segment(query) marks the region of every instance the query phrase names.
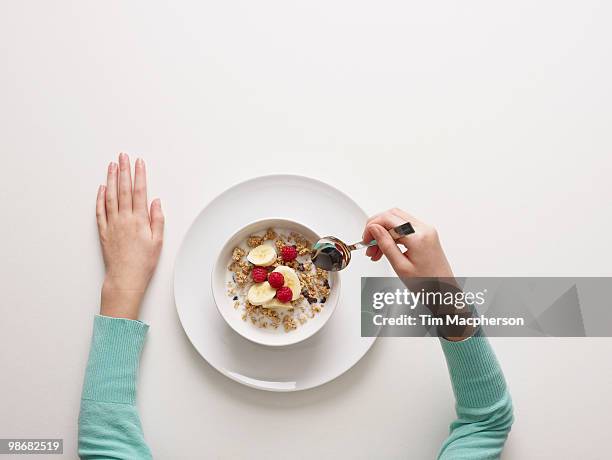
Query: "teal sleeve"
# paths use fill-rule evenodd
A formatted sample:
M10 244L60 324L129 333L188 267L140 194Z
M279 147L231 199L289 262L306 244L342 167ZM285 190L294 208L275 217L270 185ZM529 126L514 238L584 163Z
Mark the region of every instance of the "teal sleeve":
M450 425L450 434L441 447L438 458L445 460L469 460L499 459L513 422L513 407L503 374L493 351L486 337L482 336L475 336L461 342L452 342L441 339L442 346L446 359L455 396L457 419Z
M137 378L140 356L149 326L139 321L99 316L95 317L91 347L85 375L79 418L78 452L81 459L152 459L151 453L144 439L142 428L135 404Z

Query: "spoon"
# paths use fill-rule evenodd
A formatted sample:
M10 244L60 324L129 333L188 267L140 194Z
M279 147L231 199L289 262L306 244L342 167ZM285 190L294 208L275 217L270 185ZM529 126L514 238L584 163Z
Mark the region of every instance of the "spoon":
M312 250L314 254L312 261L317 267L327 271L339 271L347 267L351 259L351 251L357 250L373 246L377 244L376 239L367 243L363 242L359 242L351 245L346 244L336 237L328 236L320 239L314 244ZM393 239L397 240L407 235L416 232L410 223L406 222L388 231Z

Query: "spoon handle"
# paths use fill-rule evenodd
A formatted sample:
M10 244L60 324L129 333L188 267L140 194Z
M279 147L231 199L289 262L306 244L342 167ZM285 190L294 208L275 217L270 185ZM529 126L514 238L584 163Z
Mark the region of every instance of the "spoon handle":
M409 222L407 222L389 230L391 237L395 240L399 239L410 234L415 233L415 230ZM367 243L363 242L359 242L348 246L349 251L357 250L373 246L377 244L376 240L372 240Z
M357 250L365 248L376 245L376 240L373 240L368 243L360 242L348 246L348 249L351 251Z

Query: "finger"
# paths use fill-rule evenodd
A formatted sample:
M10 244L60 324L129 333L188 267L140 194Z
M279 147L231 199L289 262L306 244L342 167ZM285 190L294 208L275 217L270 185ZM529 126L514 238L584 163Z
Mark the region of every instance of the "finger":
M415 232L421 233L422 230L427 226L415 216L409 213L398 208L393 208L388 211L393 215L398 216L403 222L401 223L409 222L412 226ZM409 234L396 240L396 242L403 245L407 248L409 240Z
M96 203L96 217L99 233L101 233L106 230L107 222L105 202L105 192L106 188L104 185L100 185L98 189Z
M367 221L366 227L363 234L363 242L369 242L375 238L371 232L370 225L373 224L377 224L383 227L388 230L393 228L406 222L407 221L394 214L389 211L374 216Z
M124 153L119 154L119 212L132 212L132 190L131 171L129 157Z
M372 240L373 238L369 229L368 228L368 224L372 222L379 217L385 213L378 213L372 216L371 216L366 220L366 224L362 235L362 241L367 243L368 242Z
M405 218L398 215L391 210L388 210L381 213L372 216L367 220L363 235L363 241L368 242L374 239L369 231L368 226L371 223L378 223L388 229L390 229L402 223L406 222Z
M419 219L409 213L398 208L393 208L388 210L381 213L376 214L367 219L366 226L370 223L375 222L386 216L392 216L399 217L402 221L402 223L407 222L416 223L420 223Z
M383 256L382 252L378 246L373 246L367 249L370 251L366 251L366 255L370 257L373 262L377 261Z
M375 239L369 227L369 223L373 223L378 222L382 223L386 225L390 225L389 220L391 219L395 219L395 217L392 217L391 211L385 211L385 212L377 214L369 218L365 227L362 240L367 243ZM383 254L379 247L376 245L369 247L366 251L366 255L370 257L372 262L376 262L382 258Z
M382 252L387 258L397 273L403 272L407 269L411 268L412 264L410 262L404 255L385 227L384 227L379 224L369 224L369 229L371 233L375 238L378 246Z
M382 216L389 215L394 215L403 219L410 220L418 220L414 216L405 211L398 208L393 208L374 215L368 218L367 223L369 223Z
M369 219L367 224L376 223L383 226L388 230L404 223L408 221L414 220L410 216L406 215L401 216L390 210L383 213L373 217Z
M117 175L118 167L116 163L110 162L108 169L107 179L106 194L106 214L108 220L112 219L116 216L118 212L117 189Z
M368 243L375 239L374 238L368 226L370 222L370 219L367 220L362 236L362 242L363 242L367 244ZM366 253L371 249L377 247L375 246L371 246L366 252Z
M151 218L151 224L152 238L157 241L161 243L163 241L164 221L164 217L163 212L161 207L161 203L159 199L154 199L151 204L150 214Z
M422 229L426 227L425 225L413 216L400 210L394 208L381 214L374 216L370 218L364 232L364 241L370 241L375 238L368 231L369 225L373 223L379 224L388 230L392 229L407 222L411 223L416 233L420 233ZM397 239L396 242L405 246L408 247L410 235L404 236Z
M141 158L137 158L135 165L134 185L133 202L133 212L144 215L148 217L147 198L146 170L144 162Z

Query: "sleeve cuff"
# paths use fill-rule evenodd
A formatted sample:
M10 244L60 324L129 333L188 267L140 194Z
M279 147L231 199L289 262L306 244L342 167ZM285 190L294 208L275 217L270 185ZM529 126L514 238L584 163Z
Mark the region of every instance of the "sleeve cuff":
M134 404L136 397L136 384L140 357L144 342L149 326L139 321L95 315L92 342L85 377L82 398L103 402Z
M460 342L452 342L441 338L442 349L445 355L458 406L476 408L490 406L504 397L506 393L506 383L502 372L495 355L486 337L479 334Z

